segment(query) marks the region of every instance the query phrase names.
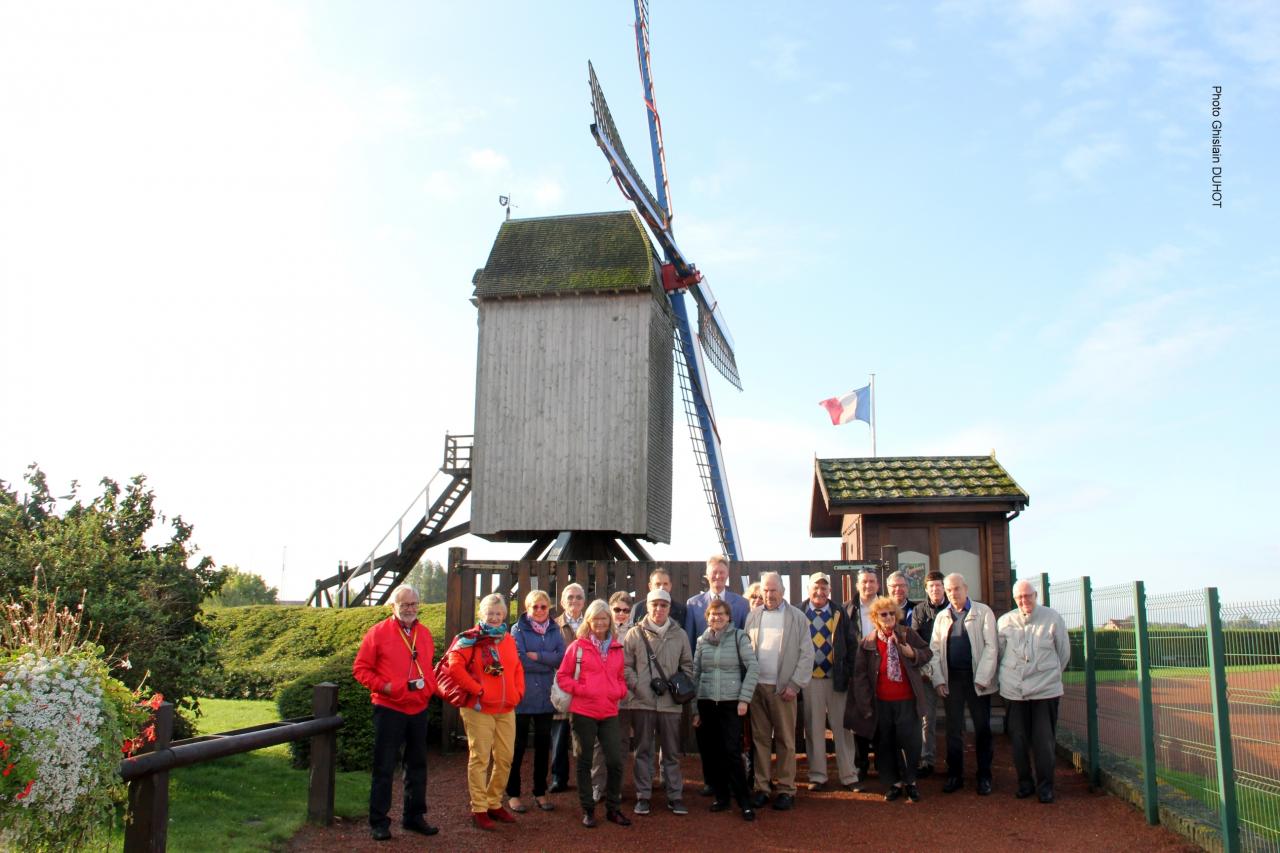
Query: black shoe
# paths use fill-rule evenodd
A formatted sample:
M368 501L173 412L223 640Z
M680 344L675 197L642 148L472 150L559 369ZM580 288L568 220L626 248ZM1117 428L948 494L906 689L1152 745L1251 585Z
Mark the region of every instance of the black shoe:
M756 792L751 796L750 803L751 806L756 809L761 808L769 802L769 795L763 792Z
M813 782L809 783L809 790L812 792L820 792L832 790L832 787L828 781L824 780L823 781Z
M859 793L863 792L864 788L860 780L855 782L843 785L844 789L850 792Z
M440 828L428 824L424 818L418 818L402 824L403 829L430 837L438 834Z
M982 779L977 782L977 794L981 796L986 796L992 794L992 783L990 779Z
M371 829L371 835L374 841L384 841L392 839L392 835L388 827L375 827Z
M704 784L698 791L699 796L708 797L714 796L715 792L713 787L708 784Z
M905 792L907 797L910 802L915 803L919 802L920 798L920 794L916 784L909 784L905 786Z
M755 811L750 808L744 808L742 811L742 816L744 820L749 822L755 820L756 816Z
M903 795L904 791L901 786L893 786L884 795L884 800L887 802L891 802L897 800Z
M1039 793L1039 800L1041 803L1050 804L1055 801L1055 794L1051 791L1046 792Z
M625 815L621 810L609 810L606 814L606 820L617 825L625 827L631 826L632 822Z
M730 807L730 802L726 800L715 800L710 807L710 812L720 812L728 810Z
M597 828L597 822L594 815L594 809L584 809L583 812L582 825L586 828Z
M952 793L963 788L963 779L956 777L949 777L942 788L943 793L947 794Z
M1019 787L1015 793L1015 797L1018 799L1025 799L1030 797L1036 793L1035 789L1032 787Z
M773 810L783 811L792 810L794 803L794 796L787 794L778 794L774 800L772 806Z
M917 770L917 777L920 779L928 778L934 773L934 766L931 764L925 763L920 765Z

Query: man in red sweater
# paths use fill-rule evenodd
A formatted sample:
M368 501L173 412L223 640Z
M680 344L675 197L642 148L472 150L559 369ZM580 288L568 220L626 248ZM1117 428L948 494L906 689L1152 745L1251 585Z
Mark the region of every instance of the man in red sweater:
M373 839L381 841L391 839L389 810L391 801L393 778L401 745L404 749L405 776L402 826L407 830L429 836L439 831L426 822L426 767L427 703L437 690L432 664L434 647L431 633L417 618L419 599L413 587L402 585L391 596L392 616L372 626L362 640L353 668L354 679L370 690L373 706L374 748L369 820Z

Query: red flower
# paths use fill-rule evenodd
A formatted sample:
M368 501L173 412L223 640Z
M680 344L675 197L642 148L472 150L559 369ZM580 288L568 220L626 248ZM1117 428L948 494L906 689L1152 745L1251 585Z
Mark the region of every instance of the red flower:
M19 793L15 796L15 800L23 800L30 792L35 780L33 779L27 783L23 791Z
M160 693L155 693L147 704L152 710L158 710L163 700L163 695Z
M4 769L0 775L6 777L10 774L13 769L15 765L10 762Z
M122 753L126 756L128 756L132 750L132 742L130 739L126 739L122 744L121 749Z
M143 731L142 736L147 744L155 741L155 724L148 725Z

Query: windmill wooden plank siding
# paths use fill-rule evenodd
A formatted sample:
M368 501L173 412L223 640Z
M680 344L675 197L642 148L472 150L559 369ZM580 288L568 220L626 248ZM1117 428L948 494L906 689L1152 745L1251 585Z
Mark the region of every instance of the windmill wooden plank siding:
M479 274L477 288L479 319L471 532L494 541L529 541L548 531L601 531L665 542L670 538L672 423L672 326L664 296L650 286L656 273L650 265L647 275L621 289L595 293L582 286L583 275L573 273L574 288L556 288L554 275L540 292L484 297L489 266ZM570 275L558 239L567 228L577 242L570 249L591 258L591 237L582 233L590 218L564 217L538 221L540 243L510 235L505 242L519 246L525 267L547 268L543 254L555 254L556 275ZM641 252L652 252L632 214L607 214L626 240L643 241ZM495 258L503 241L502 232L489 264L507 274L518 265L509 257ZM612 289L620 284L617 273L605 277Z

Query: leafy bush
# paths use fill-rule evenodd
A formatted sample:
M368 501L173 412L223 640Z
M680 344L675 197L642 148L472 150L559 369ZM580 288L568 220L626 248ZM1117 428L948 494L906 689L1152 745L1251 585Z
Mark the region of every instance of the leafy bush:
M345 721L337 736L337 768L343 771L371 769L373 743L372 706L369 691L357 682L352 675L353 655L337 655L315 665L284 686L280 691L276 699L282 720L312 714L313 689L316 684L329 681L338 685L338 710ZM301 768L309 766L309 739L289 743L293 766Z
M364 607L345 609L325 609L294 606L249 606L208 610L205 617L215 637L216 661L205 673L206 694L214 698L273 699L282 687L332 657L344 655L353 660L362 638L372 625L388 616L388 608ZM423 606L419 617L432 633L439 657L444 633L444 604Z
M179 515L167 519L170 531L159 530L167 523L142 475L134 476L125 487L106 477L101 482L102 494L85 503L73 482L67 498L54 498L43 472L33 464L26 474L27 493L21 496L0 480L0 589L25 596L37 596L31 579L40 576L40 604L52 598L58 608L75 607L84 599L83 619L101 628L99 643L114 655L127 655L133 667L120 677L131 690L144 682L167 696L186 714L175 718L175 737L184 737L193 731L189 716L196 708L200 674L212 657L211 638L200 616L200 602L216 589L219 576L210 557L197 558L191 527Z

